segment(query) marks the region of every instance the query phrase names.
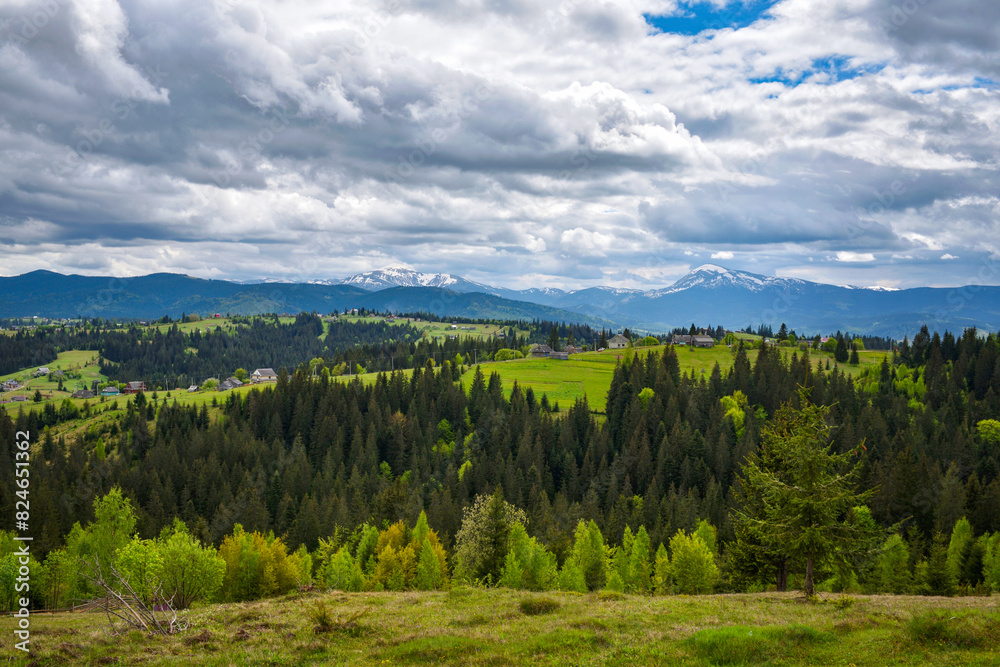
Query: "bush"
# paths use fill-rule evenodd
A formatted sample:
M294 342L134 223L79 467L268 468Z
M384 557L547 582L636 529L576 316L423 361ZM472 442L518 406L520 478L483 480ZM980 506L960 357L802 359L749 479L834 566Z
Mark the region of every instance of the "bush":
M350 554L346 547L343 547L328 560L322 571L322 579L327 588L349 592L357 592L362 590L364 581L360 566Z
M497 351L494 357L494 361L507 361L515 359L516 355L515 351L507 348L504 348Z
M688 594L709 593L719 577L719 569L715 562L714 555L699 535L688 535L683 531L678 531L670 541L670 574L677 592Z
M226 537L219 549L219 554L226 563L226 571L222 582L221 596L224 601L244 601L284 593L297 586L302 575L300 557L295 554L288 555L284 542L272 534L265 536L258 532L246 533L241 524L236 524L232 535Z
M583 573L587 588L591 590L597 590L604 587L607 581L607 569L604 540L599 528L593 520L588 523L581 520L577 526L572 554L573 559Z
M553 612L560 608L561 604L557 600L544 596L535 596L522 599L519 604L520 611L526 615L539 615Z
M162 561L161 580L164 595L169 598L173 598L175 608L188 608L193 602L212 600L222 584L226 569L226 563L212 547L203 547L199 541L188 533L186 525L179 520L175 520L172 533L166 534L161 533L160 554Z
M456 536L455 557L455 578L460 580L498 582L501 578L503 566L509 549L509 537L514 524L526 522L526 513L503 500L502 491L499 487L492 495L479 495L473 505L465 509L462 524Z

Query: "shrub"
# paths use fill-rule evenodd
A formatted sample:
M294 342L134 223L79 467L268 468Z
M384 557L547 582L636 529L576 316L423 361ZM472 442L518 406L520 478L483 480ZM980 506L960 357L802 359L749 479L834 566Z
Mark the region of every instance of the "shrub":
M225 537L218 553L226 563L226 572L222 582L221 596L224 601L245 601L287 592L297 585L301 576L301 565L296 554L289 555L283 541L272 534L265 536L258 532L247 534L241 524L236 524L232 535Z
M719 570L712 553L699 535L688 535L683 531L678 531L670 541L670 573L677 592L689 594L706 593L711 591L719 576Z
M455 559L455 577L460 580L477 581L485 580L494 583L499 581L509 547L510 531L516 523L526 523L526 513L503 500L502 489L498 487L492 495L479 495L472 506L465 508L462 524L456 536Z
M173 599L174 606L181 609L189 607L194 601L211 600L220 588L226 571L226 561L218 555L214 548L202 546L199 540L189 534L186 526L182 521L175 519L172 531L161 533L159 552L162 559L161 581L164 595Z
M593 520L588 523L581 520L577 526L572 554L577 565L583 573L587 588L592 591L605 587L607 579L607 571L604 540L599 528Z
M322 572L323 583L330 589L351 592L357 592L362 590L364 581L361 569L346 547L342 548L329 558Z

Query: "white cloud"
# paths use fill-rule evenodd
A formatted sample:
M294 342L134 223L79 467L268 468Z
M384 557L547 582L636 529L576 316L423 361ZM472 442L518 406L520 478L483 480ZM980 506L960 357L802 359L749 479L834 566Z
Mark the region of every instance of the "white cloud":
M875 256L871 253L859 253L847 251L840 251L836 253L836 260L840 262L847 262L851 263L860 262L872 262L875 260Z
M962 263L994 251L1000 210L1000 106L995 89L998 37L990 28L998 10L977 0L956 0L961 11L931 3L897 30L886 32L879 22L891 19L894 0L782 0L771 7L772 19L705 38L651 33L642 14L672 12L674 0L577 1L559 6L514 2L398 3L383 11L361 0L324 4L254 0L208 4L192 0L85 0L64 4L28 43L0 41L0 240L0 258L9 273L37 267L91 273L134 266L245 278L262 274L328 279L394 261L511 285L533 275L576 287L601 281L668 281L677 275L649 267L678 266L694 255L749 262L758 272L802 271L814 279L855 284L950 284L963 280ZM0 23L46 9L45 0L0 5ZM839 272L870 272L863 280L833 278Z

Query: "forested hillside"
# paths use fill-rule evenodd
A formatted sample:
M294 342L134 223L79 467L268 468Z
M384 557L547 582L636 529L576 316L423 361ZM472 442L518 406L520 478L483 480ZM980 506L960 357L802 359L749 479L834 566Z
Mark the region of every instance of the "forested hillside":
M1000 531L1000 425L991 426L1000 414L1000 357L996 335L983 339L970 329L960 338L922 334L903 350L896 365L885 363L854 381L838 371L821 372L805 353L786 362L775 348L763 348L752 367L741 349L730 371L699 378L682 375L673 349L641 359L626 354L609 388L606 420L599 424L582 401L563 413L550 413L546 399L516 388L506 400L497 375L486 379L478 369L467 395L456 382L461 370L450 363L382 376L372 386L313 378L305 367L266 390L228 396L214 418L206 408L178 407L161 396L137 395L122 418L93 417L90 428L69 440L45 436L32 467L32 508L35 556L60 548L75 523L94 520L93 499L117 487L134 503L138 535L152 539L179 517L202 542L218 545L237 529L280 535L290 549L317 550L328 537L339 545L356 545L365 524L382 529L398 521L414 526L422 510L445 550L454 549L466 509L478 495L502 490L504 499L523 512L526 530L562 564L577 546L579 520L590 521L610 546L629 542L640 528L654 550L683 531L690 535L703 520L717 528L719 549L726 554L734 543L733 511L739 509L736 490L741 465L759 450L761 433L783 403L800 408L802 387L816 404L828 406L834 452L859 452L861 489L870 491L870 515L906 545L910 570L934 557L937 532L947 536L965 516L971 537ZM774 575L774 563L755 563L756 577L740 577L738 559L728 559L720 587L759 585ZM41 417L34 412L3 421L3 438L13 439L13 429L42 434ZM0 456L2 507L13 507L12 462L6 448ZM967 545L974 561L964 579L971 586L983 579L983 554Z
M490 354L501 348L516 348L525 344L549 340L554 330L559 338L573 337L581 343L596 341L600 334L586 325L542 320L501 322L491 325L510 333L503 338L485 339L456 335L440 340L422 337L422 331L408 322L338 318L325 321L316 314L300 313L290 323L274 315L262 317L237 317L225 320L225 327L210 318L192 330L182 330L175 324L166 329L136 324L123 326L105 321L86 322L84 326L17 331L14 335L0 337L0 375L52 362L60 350L96 350L101 356L101 373L111 380L122 382L141 380L149 387L176 388L199 383L209 377L229 377L238 367L251 370L261 367L293 369L316 358L327 368L347 363L374 372L421 366L429 359L439 362L457 355ZM514 327L527 331L517 337Z

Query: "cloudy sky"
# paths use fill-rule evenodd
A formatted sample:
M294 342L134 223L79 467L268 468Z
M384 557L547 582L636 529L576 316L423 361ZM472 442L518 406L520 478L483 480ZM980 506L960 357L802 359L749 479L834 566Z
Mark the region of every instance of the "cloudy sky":
M511 287L662 286L702 263L832 283L889 286L1000 284L1000 4L992 0L551 0L409 0L310 2L238 0L0 0L0 275L39 270L122 276L167 271L230 279L328 279L399 264Z

